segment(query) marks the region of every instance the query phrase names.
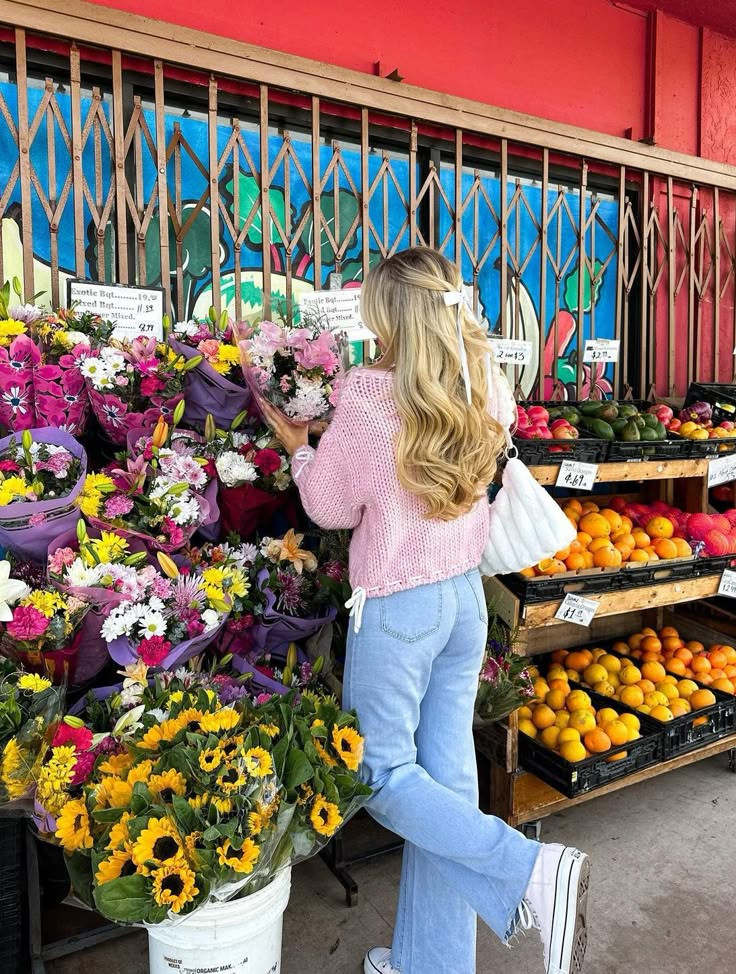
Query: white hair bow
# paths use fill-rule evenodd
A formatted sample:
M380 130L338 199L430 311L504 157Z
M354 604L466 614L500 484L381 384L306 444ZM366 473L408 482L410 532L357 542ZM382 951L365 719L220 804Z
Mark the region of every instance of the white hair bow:
M444 292L443 297L446 306L457 306L457 314L456 321L459 352L461 367L468 405L472 404L472 389L467 356L463 335L461 312L463 305L474 318L472 306L466 294L463 290Z

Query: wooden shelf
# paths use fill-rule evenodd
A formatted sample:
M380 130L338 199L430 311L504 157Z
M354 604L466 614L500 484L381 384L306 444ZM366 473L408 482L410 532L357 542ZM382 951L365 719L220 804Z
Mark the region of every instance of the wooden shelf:
M596 483L602 483L650 480L678 480L684 478L701 478L707 476L708 468L708 459L691 460L679 459L677 460L643 461L626 461L599 464ZM559 465L529 466L530 472L541 485L548 486L555 485L560 469Z
M572 799L566 797L529 772L521 771L511 775L497 765L492 764L492 813L501 817L511 825L515 827L524 823L538 820L560 811L583 803L602 795L611 793L659 775L729 751L734 751L730 764L731 770L736 770L736 735L730 735L700 749L690 752L624 777Z

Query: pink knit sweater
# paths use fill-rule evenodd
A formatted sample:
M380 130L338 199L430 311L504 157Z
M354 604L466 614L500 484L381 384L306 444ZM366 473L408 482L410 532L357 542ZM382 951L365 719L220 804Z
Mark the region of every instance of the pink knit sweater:
M424 517L422 501L399 485L393 442L401 424L392 396L393 373L371 369L353 369L346 379L334 417L317 450L307 447L298 449L291 464L305 510L318 525L329 529L354 528L350 550L350 580L353 588L363 587L368 597L380 596L450 578L478 567L489 529L489 505L484 498L468 513L448 522Z

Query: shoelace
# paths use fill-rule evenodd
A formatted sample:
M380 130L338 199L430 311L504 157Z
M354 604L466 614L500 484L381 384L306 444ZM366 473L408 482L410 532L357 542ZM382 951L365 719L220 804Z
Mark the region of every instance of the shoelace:
M539 927L536 915L527 900L523 899L519 905L516 912L516 930L520 929L525 931Z

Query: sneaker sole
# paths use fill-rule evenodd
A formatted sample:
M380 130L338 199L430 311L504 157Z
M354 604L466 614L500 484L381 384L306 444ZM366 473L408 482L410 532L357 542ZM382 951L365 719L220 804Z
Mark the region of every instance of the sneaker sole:
M581 974L587 943L587 923L586 918L590 865L588 856L578 850L567 849L561 858L557 875L548 969L546 974Z
M382 974L381 968L375 965L367 954L364 959L364 964L363 968L364 974Z

